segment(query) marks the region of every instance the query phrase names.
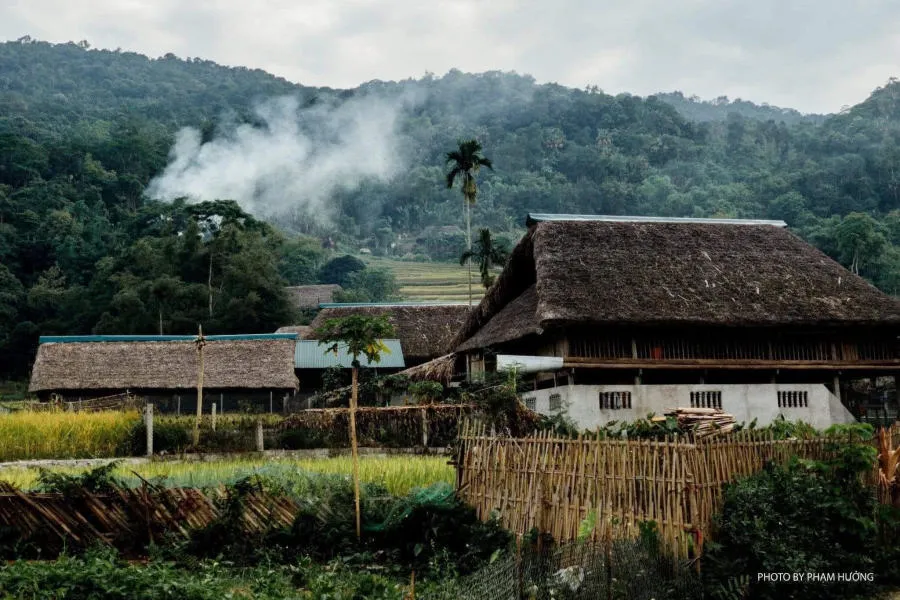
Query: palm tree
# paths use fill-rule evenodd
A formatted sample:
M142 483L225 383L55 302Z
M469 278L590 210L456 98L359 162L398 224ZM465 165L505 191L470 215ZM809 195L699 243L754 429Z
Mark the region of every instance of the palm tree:
M344 318L328 319L315 332L320 345L329 344L325 352L333 352L337 355L339 346L346 346L346 353L352 357L352 389L350 405L350 429L357 537L361 538L361 523L359 477L358 450L356 431L356 414L358 399L358 384L359 356L364 354L370 363L379 363L382 352L390 352L382 340L394 335L394 328L389 322L386 316L370 317L359 315L352 315Z
M482 146L476 139L459 142L458 149L447 153L446 158L447 164L453 166L446 176L447 187L451 189L457 179L461 179L461 188L464 200L464 208L466 219L466 235L467 251L472 251L471 224L471 207L475 204L477 195L477 186L475 176L482 166L492 169L492 162L481 154ZM469 304L472 305L471 272L471 263L468 261Z
M495 244L490 232L489 228L483 228L479 230L479 238L475 243L472 249L467 250L461 254L460 261L461 265L474 259L478 262L481 278L481 282L485 289L489 288L493 283L495 278L490 272L491 268L496 265L501 265L505 263L508 257L508 249L503 245Z

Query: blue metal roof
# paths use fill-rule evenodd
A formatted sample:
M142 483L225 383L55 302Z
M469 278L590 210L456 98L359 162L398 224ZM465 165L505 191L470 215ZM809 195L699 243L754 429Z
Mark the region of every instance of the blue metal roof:
M40 336L39 343L73 343L132 342L190 341L196 340L198 336L190 335L75 335L73 336ZM206 341L240 341L261 340L296 339L296 333L265 333L263 334L245 334L213 335L203 336Z
M717 224L755 225L767 225L779 227L788 227L784 221L774 220L711 218L632 216L589 215L534 213L528 213L526 220L526 227L539 222L559 221L604 222L664 223L694 223Z
M298 340L295 349L295 369L321 369L338 366L348 368L352 367L352 357L347 354L347 348L345 344L339 344L337 354L327 351L328 344L321 344L316 340ZM388 352L382 352L380 362L370 364L364 355L359 357L361 367L394 368L404 368L405 364L400 341L396 339L386 339L382 341L388 349Z

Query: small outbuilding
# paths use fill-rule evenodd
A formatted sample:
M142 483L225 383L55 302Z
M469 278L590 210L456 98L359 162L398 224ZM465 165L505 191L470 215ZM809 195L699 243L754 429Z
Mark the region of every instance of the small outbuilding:
M336 284L317 284L313 285L292 286L285 288L292 303L298 309L304 311L313 311L317 310L320 304L333 302L335 293L341 291L342 287Z
M401 302L399 303L325 303L320 306L321 310L311 324L312 331L305 335L307 339L316 339L315 329L321 327L328 319L343 318L353 315L376 316L386 316L395 329L396 336L399 340L406 366L411 367L444 355L449 351L451 341L461 329L471 309L468 305L456 303L425 303Z

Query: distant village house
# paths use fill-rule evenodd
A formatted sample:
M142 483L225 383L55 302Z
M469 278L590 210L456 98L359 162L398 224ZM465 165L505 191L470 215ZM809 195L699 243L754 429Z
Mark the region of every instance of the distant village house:
M166 410L195 411L199 359L194 336L50 336L41 338L28 390L43 400L77 401L128 392L142 396ZM298 381L294 371L295 335L253 334L225 336L207 336L204 347L204 402L216 402L220 408L232 411L245 407L279 410L297 391Z

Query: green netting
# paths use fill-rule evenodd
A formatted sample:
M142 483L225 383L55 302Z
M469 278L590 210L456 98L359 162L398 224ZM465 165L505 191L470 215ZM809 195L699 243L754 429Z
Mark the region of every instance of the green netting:
M416 510L422 508L452 510L457 504L454 487L446 483L439 483L422 489L416 490L404 498L397 500L383 522L378 524L366 525L365 530L373 532L380 532L392 529L408 517Z

